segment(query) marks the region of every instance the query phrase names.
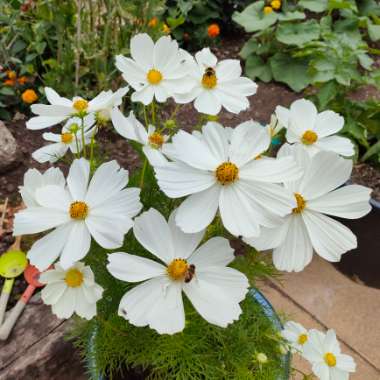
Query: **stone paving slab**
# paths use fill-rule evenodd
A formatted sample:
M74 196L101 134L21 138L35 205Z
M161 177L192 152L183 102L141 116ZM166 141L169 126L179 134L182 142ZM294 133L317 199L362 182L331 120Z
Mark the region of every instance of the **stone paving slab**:
M380 380L380 290L369 288L352 281L340 273L330 264L319 258L315 258L310 266L306 268L303 272L286 274L281 277L281 284L268 279L261 289L271 302L275 309L286 314L288 318L299 322L307 328L316 328L322 330L329 328L335 328L339 340L342 344L342 350L346 353L353 356L357 363L357 372L349 378L355 380ZM296 368L310 372L308 364L302 360L295 360L293 364Z

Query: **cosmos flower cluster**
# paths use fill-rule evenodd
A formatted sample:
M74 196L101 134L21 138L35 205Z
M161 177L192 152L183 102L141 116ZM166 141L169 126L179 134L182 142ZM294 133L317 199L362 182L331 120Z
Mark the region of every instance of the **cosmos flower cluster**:
M49 232L34 243L28 253L31 263L44 272L41 279L46 285L41 297L59 317L68 318L74 313L89 319L96 315L96 305L104 290L96 283L92 269L85 263L93 242L109 251L123 247L125 236L130 230L151 259L131 251L109 253L107 271L118 280L137 284L120 299L118 314L134 325L151 327L161 334L175 334L185 329L184 293L201 316L210 323L224 327L238 319L242 311L240 305L250 287L247 276L228 266L234 259L234 252L226 238L221 236L207 239L206 230L214 223L221 223L227 232L259 250L273 249L273 264L280 270L299 271L309 264L314 252L329 261L339 261L343 253L356 248L357 242L354 233L332 217L356 219L370 212L370 189L356 185L346 185L352 169L353 144L347 139L336 135L344 126L343 118L331 110L319 113L309 100L296 100L288 109L278 105L269 125L263 126L250 119L232 128L222 126L215 117L223 109L236 115L250 106L248 97L255 94L258 85L243 76L239 60L220 60L206 47L193 56L179 47L176 41L165 35L155 42L145 33L131 38L130 57L116 56L116 65L128 85L115 92L104 91L90 101L83 97L63 98L52 89L44 89L49 104L34 104L31 109L37 116L27 121L27 129L41 129L64 123L61 133L44 133L44 139L53 143L37 149L33 156L39 162L56 162L64 156L72 161L67 177L56 167L41 173L34 169L27 172L20 191L26 206L15 218L15 235ZM139 146L146 158L140 188L128 187L129 173L115 161L100 163L93 158L93 148L99 129L110 122L119 135ZM157 107L169 100L178 107L191 103L202 116L200 125L190 132L177 128L173 120L162 120L157 114ZM151 166L159 188L168 198L177 199L168 219L152 204L143 204L140 198L147 164ZM122 99L129 90L131 101L144 106L144 123L131 111L126 117L121 110ZM275 156L271 154L273 137L285 132L286 141Z

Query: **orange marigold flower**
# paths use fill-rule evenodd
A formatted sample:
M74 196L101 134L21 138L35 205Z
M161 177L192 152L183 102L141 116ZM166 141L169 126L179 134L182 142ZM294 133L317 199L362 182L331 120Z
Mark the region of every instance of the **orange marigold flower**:
M214 38L218 36L220 33L220 28L218 24L214 23L212 24L210 24L207 30L208 35L210 38Z
M263 10L263 11L265 15L270 14L273 10L273 8L269 6L265 6Z
M17 79L19 80L17 80L20 85L23 85L28 82L28 78L26 76L22 76Z
M4 81L4 85L7 86L14 86L15 84L15 79L7 79L5 80Z
M11 70L7 70L6 73L9 79L16 79L17 75L15 71Z
M281 7L281 1L279 0L272 0L270 4L273 9L275 10L279 10Z
M157 17L153 17L148 23L148 26L152 28L155 28L158 24L158 19Z
M29 104L33 103L38 99L38 95L36 93L33 89L27 89L22 93L21 97L24 102Z

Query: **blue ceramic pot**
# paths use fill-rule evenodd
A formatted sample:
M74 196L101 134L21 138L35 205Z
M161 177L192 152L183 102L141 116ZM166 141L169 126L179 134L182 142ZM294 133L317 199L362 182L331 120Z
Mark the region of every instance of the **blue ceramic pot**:
M281 321L270 303L261 292L256 289L252 288L249 292L249 296L251 296L256 302L260 304L264 313L272 322L276 330L281 331L282 327ZM97 367L95 361L96 356L95 353L95 348L93 344L98 330L94 330L92 335L88 346L87 365L88 371L93 379L104 380L108 379L96 373L96 369ZM282 361L283 373L278 380L289 380L290 374L291 354L289 353L283 356Z

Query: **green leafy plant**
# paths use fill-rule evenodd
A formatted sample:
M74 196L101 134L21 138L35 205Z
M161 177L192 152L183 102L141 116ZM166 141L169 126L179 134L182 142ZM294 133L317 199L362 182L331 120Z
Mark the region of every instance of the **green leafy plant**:
M301 91L310 85L325 83L333 80L344 86L350 86L356 82L363 82L363 73L370 77L373 70L373 61L370 54L378 54L379 50L370 47L366 40L376 41L380 39L379 28L379 21L380 5L374 1L357 2L348 0L332 0L320 1L304 0L297 2L285 2L281 4L281 9L275 10L270 7L271 2L257 1L249 6L242 12L236 12L233 16L233 20L242 26L248 32L254 32L253 36L247 41L241 52L242 58L246 59L246 74L252 78L258 78L265 82L275 80L286 84L295 91ZM272 9L268 14L265 8Z

